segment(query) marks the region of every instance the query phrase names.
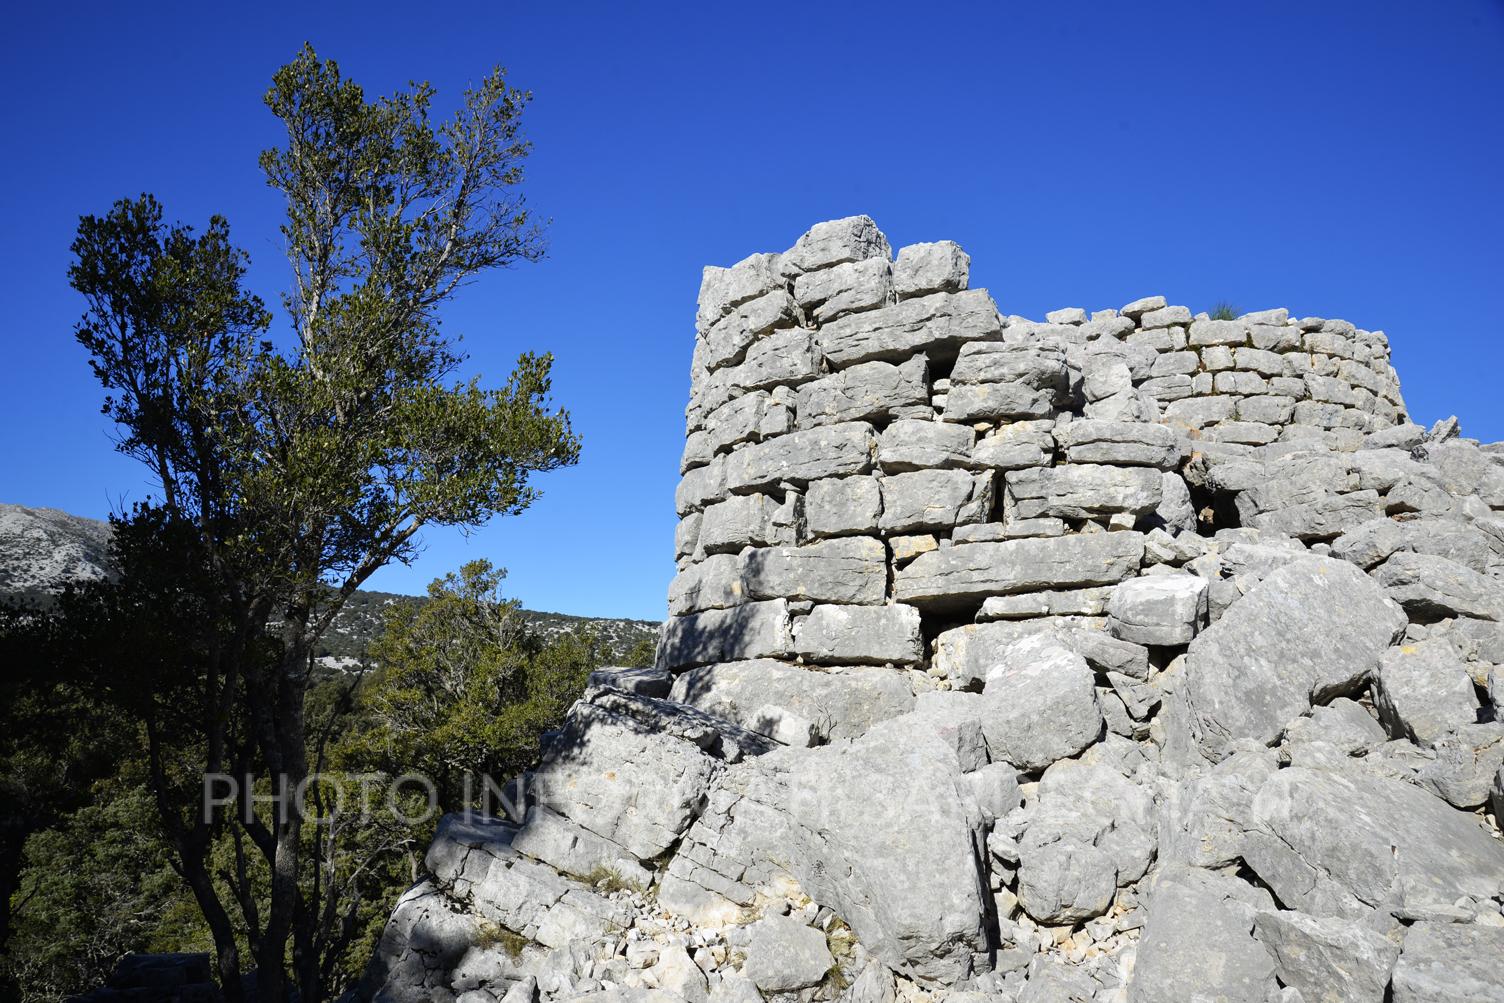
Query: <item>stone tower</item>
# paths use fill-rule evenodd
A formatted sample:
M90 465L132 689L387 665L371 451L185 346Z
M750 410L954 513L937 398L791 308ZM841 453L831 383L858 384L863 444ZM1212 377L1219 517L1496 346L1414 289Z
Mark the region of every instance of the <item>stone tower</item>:
M1059 309L1040 322L1000 314L985 291L968 289L968 256L951 242L891 249L870 218L820 223L785 251L706 271L700 298L678 506L677 567L655 668L599 671L535 767L508 787L528 795L513 817L447 816L427 854L425 876L397 904L361 993L385 1003L583 1001L594 1003L1122 1003L1500 1000L1504 985L1504 448L1460 437L1455 418L1427 430L1409 422L1383 334L1275 309L1217 320L1151 296L1114 310Z

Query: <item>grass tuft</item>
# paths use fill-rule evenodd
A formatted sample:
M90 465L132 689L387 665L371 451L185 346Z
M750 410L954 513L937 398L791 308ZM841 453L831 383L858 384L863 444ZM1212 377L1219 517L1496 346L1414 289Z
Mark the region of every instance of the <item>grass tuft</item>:
M478 925L476 944L482 948L500 947L508 956L514 959L518 958L529 943L529 939L493 921L483 920Z

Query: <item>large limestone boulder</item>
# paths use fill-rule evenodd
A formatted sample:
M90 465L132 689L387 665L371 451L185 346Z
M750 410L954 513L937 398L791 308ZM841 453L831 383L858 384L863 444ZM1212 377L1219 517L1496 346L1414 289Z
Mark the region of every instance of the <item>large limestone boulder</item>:
M1396 927L1389 936L1369 927L1343 919L1313 916L1293 911L1261 911L1255 918L1255 935L1275 958L1276 973L1282 984L1295 988L1308 1003L1383 1003L1400 947L1400 930Z
M532 800L644 861L654 859L675 842L694 819L705 792L724 762L769 749L766 738L706 715L655 699L598 690L575 704L561 733L553 740L533 775Z
M1338 761L1332 770L1295 766L1274 772L1264 783L1253 800L1250 831L1241 850L1246 863L1286 906L1315 915L1359 918L1382 906L1402 906L1415 910L1450 906L1464 895L1486 900L1495 894L1504 880L1504 845L1490 835L1473 816L1457 811L1436 796L1410 783L1370 775L1360 766Z
M1451 644L1444 639L1397 646L1384 653L1373 679L1374 702L1381 720L1391 735L1430 745L1453 730L1478 722L1479 704L1469 672Z
M1048 635L1035 635L1005 649L999 662L988 670L982 697L982 728L992 755L1025 770L1037 770L1083 750L1101 735L1103 721L1092 672L1083 658Z
M857 738L877 722L906 712L914 705L911 687L902 673L883 667L851 667L827 673L774 660L756 660L703 666L678 675L670 698L789 744L807 745L830 740Z
M1504 998L1504 927L1421 922L1413 925L1406 933L1402 952L1393 972L1392 1003L1483 1003Z
M1179 1003L1199 999L1225 1001L1229 1003L1265 1003L1275 984L1275 963L1268 950L1252 935L1256 910L1271 905L1266 892L1262 897L1250 886L1226 875L1179 867L1158 875L1148 899L1148 920L1141 939L1128 996L1129 1003Z
M746 962L742 973L761 990L768 993L794 992L818 984L835 963L822 933L790 917L773 915L765 918L752 926L746 950Z
M1434 620L1457 616L1497 621L1504 620L1504 584L1445 557L1409 552L1393 554L1378 570L1375 575L1392 597L1417 619Z
M1238 740L1273 744L1289 721L1302 715L1314 702L1357 690L1378 663L1380 656L1406 626L1405 615L1376 582L1348 562L1322 558L1301 558L1269 575L1222 614L1221 618L1191 643L1186 663L1186 692L1200 749L1214 759L1221 759Z
M984 900L985 885L979 869L981 814L960 773L953 746L937 734L927 742L910 729L907 741L895 741L889 732L906 722L902 717L879 725L853 744L808 750L795 756L788 773L789 811L795 840L782 850L802 887L843 917L867 949L893 967L924 980L947 984L964 977L987 946Z

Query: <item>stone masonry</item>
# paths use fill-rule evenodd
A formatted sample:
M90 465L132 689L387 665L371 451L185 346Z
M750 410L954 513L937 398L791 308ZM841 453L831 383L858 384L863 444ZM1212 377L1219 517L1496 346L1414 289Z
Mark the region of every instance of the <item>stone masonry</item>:
M1314 446L1352 453L1371 434L1406 422L1406 412L1385 336L1339 320L1292 318L1281 308L1219 321L1151 296L1114 310L1061 309L1040 322L1000 314L986 291L968 289L969 257L950 241L892 249L871 219L856 217L819 224L784 254L756 254L729 268L707 268L702 284L677 508L681 519L660 664L669 670L762 656L821 665L880 664L939 667L930 657L943 627L972 620L1029 619L1069 606L1100 617L1112 586L1138 573L1147 534L1222 528L1214 515L1196 513L1218 494L1204 473L1209 463L1296 452ZM1317 520L1332 507L1378 515L1377 496L1339 491L1292 515L1275 499L1252 519ZM1327 526L1298 526L1304 539L1332 538Z
M1504 446L1463 438L1455 418L1426 429L1409 422L1383 334L1274 309L1218 321L1151 296L1112 311L1055 310L1042 323L1000 314L985 291L968 289L968 256L951 242L892 249L870 218L819 223L786 251L706 270L699 301L675 546L677 566L655 668L599 671L533 769L509 787L527 795L512 817L447 816L428 852L424 876L397 905L359 995L388 1003L989 1003L1267 1003L1500 1001L1504 994Z

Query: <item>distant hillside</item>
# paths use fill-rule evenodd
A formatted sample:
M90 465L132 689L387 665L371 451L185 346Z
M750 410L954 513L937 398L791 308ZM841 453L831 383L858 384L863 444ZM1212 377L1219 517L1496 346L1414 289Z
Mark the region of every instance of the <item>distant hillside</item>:
M57 591L67 582L104 578L108 573L108 550L111 533L108 523L72 515L55 509L27 507L0 503L0 598L40 600Z
M44 600L69 582L106 577L110 572L108 554L110 531L109 523L72 515L58 510L0 503L0 600ZM329 630L320 649L321 661L330 668L354 665L380 630L383 609L392 602L422 603L425 598L363 590L355 594ZM546 638L584 627L592 628L612 651L614 661L642 641L657 638L657 622L619 618L596 618L522 609L521 614L534 632Z

